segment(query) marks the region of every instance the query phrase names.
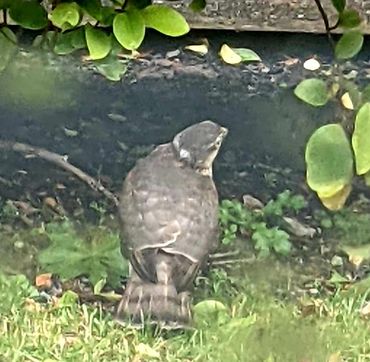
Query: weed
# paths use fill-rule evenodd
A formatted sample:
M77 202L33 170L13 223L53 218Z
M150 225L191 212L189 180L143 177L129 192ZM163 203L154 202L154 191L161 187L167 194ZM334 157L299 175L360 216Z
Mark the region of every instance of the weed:
M306 205L304 198L299 195L293 195L288 190L278 195L277 199L269 202L260 210L255 211L247 209L241 202L228 200L223 200L220 207L220 222L222 230L222 244L229 244L236 239L238 234L249 235L254 243L254 248L258 251L260 256L267 256L272 250L279 254L285 255L289 254L291 247L288 234L277 226L269 226L273 223L278 224L284 214L291 213L296 213Z

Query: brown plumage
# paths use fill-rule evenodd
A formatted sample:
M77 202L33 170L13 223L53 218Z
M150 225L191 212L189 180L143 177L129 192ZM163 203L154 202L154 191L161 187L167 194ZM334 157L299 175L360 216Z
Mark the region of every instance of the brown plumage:
M174 138L173 142L159 146L147 157L138 161L135 167L130 171L125 180L120 200L120 217L122 224L122 253L129 258L131 266L130 278L123 297L117 311L117 319L123 321L127 319L134 323L141 324L147 319L168 327L186 326L191 320L189 291L198 271L205 262L210 252L218 246L218 195L212 177L212 163L227 132L224 128L210 121L205 121L187 128Z

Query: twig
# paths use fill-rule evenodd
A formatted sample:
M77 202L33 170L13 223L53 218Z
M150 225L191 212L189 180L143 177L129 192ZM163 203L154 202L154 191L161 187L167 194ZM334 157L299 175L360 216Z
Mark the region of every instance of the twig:
M320 1L321 0L314 0L317 7L320 13L324 23L326 32L328 39L333 51L335 50L335 43L332 37L331 31L332 29L330 26L328 17Z
M27 144L16 142L10 141L0 140L0 149L9 150L21 153L27 155L33 155L40 158L50 162L65 170L66 171L71 173L84 182L89 185L90 188L103 194L107 198L112 201L117 207L119 203L118 197L113 193L108 190L98 181L67 161L67 157L61 155L47 150L42 148L32 146Z

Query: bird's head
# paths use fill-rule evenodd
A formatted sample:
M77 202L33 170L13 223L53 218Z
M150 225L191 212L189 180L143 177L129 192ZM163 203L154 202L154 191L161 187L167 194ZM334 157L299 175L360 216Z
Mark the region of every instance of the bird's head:
M199 172L205 175L212 175L212 164L217 155L223 140L228 133L227 129L211 121L203 121L186 128L175 136L172 143L176 155L179 160L185 163Z

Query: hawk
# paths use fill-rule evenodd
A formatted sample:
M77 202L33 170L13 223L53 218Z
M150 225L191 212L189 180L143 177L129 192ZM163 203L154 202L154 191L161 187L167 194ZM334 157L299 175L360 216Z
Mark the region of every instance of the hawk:
M206 262L209 255L218 245L219 234L218 225L218 194L212 176L212 164L228 131L223 127L211 121L204 121L186 128L175 136L172 142L160 145L145 158L139 160L126 177L120 197L119 213L122 232L121 251L130 260L130 277L116 313L116 319L122 323L128 319L134 324L142 325L146 320L170 328L185 327L191 323L190 296L190 289L198 272Z

